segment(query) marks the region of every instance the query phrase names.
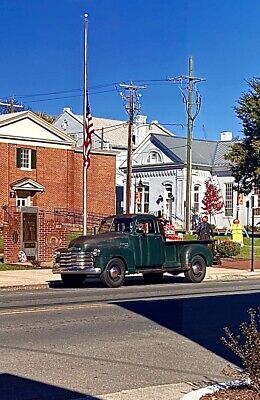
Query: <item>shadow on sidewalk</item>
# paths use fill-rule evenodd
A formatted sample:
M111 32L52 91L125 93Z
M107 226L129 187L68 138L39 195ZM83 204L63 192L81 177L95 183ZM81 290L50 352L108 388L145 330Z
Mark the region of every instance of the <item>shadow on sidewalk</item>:
M98 398L90 395L84 395L84 394L56 386L51 385L40 382L10 374L0 374L0 396L1 400L68 400L75 400L79 399L90 400L99 400Z
M240 324L248 319L247 309L251 308L255 308L259 307L260 301L260 293L252 294L224 295L217 296L215 295L178 299L151 300L149 301L141 300L135 301L115 301L111 303L145 317L164 327L185 337L195 342L221 357L229 361L239 365L239 359L229 350L222 343L220 339L224 334L223 327L229 326L233 332L237 333Z

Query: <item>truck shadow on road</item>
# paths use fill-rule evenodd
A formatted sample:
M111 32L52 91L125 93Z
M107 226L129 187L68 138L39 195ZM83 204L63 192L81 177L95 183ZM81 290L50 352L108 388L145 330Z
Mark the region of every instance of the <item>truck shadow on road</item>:
M51 385L33 380L10 374L0 374L0 396L1 400L68 400L98 400L98 398L90 395L84 395L84 394L56 386Z
M58 289L63 289L66 287L76 288L79 289L96 288L100 288L105 289L103 288L107 286L101 282L100 279L96 278L89 278L81 285L76 285L66 286L61 280L57 280L51 281L48 282L49 288ZM142 276L128 276L125 281L124 284L125 287L138 286L144 286L144 285L148 286L150 284L146 284ZM184 277L180 276L172 276L168 275L170 276L164 276L163 281L164 285L176 283L187 283L187 281Z
M252 308L257 309L260 304L260 297L259 293L251 293L253 294L219 295L207 295L200 297L154 300L115 301L111 303L140 315L141 315L170 330L184 336L230 362L241 366L238 358L222 343L220 338L224 336L224 327L229 326L234 333L239 333L239 327L242 322L247 321L249 322L248 309Z

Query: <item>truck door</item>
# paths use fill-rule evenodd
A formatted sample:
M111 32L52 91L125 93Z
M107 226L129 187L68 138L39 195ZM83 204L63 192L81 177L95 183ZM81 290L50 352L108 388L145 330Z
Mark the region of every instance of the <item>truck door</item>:
M153 219L147 219L139 219L136 225L135 240L136 247L135 252L135 261L137 267L159 267L163 265L164 251L162 237L158 229L157 225Z

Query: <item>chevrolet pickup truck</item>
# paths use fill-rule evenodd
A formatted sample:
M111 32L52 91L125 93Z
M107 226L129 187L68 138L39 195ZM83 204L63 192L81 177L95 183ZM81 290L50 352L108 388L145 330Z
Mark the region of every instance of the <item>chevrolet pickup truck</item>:
M154 215L146 214L124 214L108 217L102 221L97 234L92 236L80 236L70 242L68 248L62 248L55 251L53 257L53 274L60 274L64 285L75 285L82 284L87 277L93 276L98 277L109 287L120 287L128 274L142 274L145 282L150 283L158 283L162 281L165 272L175 275L184 272L187 281L195 283L203 282L206 272L206 267L213 264L213 256L210 245L212 241L176 241L166 242L160 221Z

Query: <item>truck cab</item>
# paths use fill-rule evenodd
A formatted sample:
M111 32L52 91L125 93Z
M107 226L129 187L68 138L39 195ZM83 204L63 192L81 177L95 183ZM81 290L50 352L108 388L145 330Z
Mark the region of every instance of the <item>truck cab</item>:
M166 242L163 229L159 221L154 215L146 214L123 214L108 217L102 221L96 235L90 236L81 236L71 241L67 249L58 249L54 254L53 273L59 273L64 283L69 284L81 283L89 276L97 276L109 287L118 287L122 285L127 275L141 273L145 281L154 283L161 282L165 271L175 276L184 271L187 280L198 283L204 279L207 266L213 264L213 256L209 245L212 241L176 241Z

